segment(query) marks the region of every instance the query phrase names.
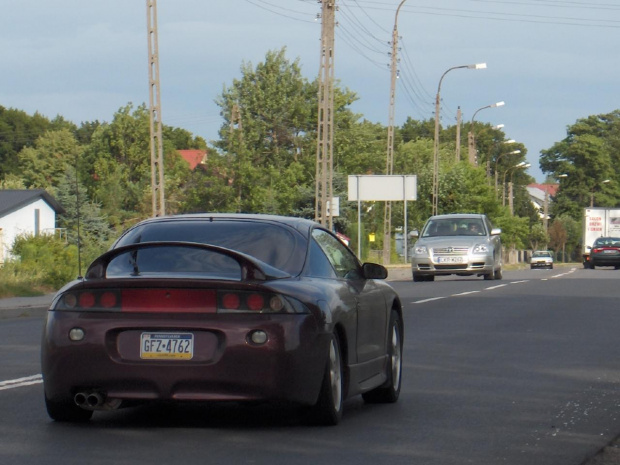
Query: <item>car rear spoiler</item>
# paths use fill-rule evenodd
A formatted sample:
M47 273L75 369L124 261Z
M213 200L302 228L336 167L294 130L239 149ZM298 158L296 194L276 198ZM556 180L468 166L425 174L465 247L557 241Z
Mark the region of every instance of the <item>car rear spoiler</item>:
M158 242L146 242L133 244L116 248L108 251L96 259L89 267L85 275L86 279L99 279L106 278L106 271L109 264L114 258L124 253L143 249L165 247L172 247L195 248L209 251L230 257L238 263L241 269L241 281L256 280L264 281L291 277L289 274L249 255L223 247L206 244L191 242L167 241L160 241Z

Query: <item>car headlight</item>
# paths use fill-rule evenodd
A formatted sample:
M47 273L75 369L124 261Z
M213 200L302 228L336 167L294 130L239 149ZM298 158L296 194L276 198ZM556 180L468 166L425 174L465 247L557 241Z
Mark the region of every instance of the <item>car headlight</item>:
M422 255L428 255L428 250L426 246L422 245L420 246L416 246L414 249L415 254Z
M476 244L473 248L473 253L477 254L490 252L489 251L490 249L488 245L486 244Z

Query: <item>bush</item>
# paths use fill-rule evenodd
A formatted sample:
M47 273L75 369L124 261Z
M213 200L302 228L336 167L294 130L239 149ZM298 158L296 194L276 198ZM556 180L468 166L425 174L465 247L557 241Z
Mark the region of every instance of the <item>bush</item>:
M21 236L16 239L11 252L17 258L5 267L5 272L12 272L15 277L20 279L26 277L33 287L48 287L54 290L58 289L78 276L78 258L77 247L73 245L68 245L63 241L52 236L44 235L37 236Z

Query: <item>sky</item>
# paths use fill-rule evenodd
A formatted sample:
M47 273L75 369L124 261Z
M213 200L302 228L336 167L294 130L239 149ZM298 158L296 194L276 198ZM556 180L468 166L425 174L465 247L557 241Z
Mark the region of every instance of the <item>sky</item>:
M477 122L502 125L507 138L522 143L527 149L528 173L541 183L545 178L539 167L539 153L566 137L566 128L586 116L607 113L620 108L620 62L617 50L620 28L620 0L405 0L396 19L396 11L401 0L336 0L335 75L341 85L358 94L352 109L368 120L388 125L392 31L397 18L399 73L395 104L395 125L402 125L408 117L419 120L434 118L434 100L442 73L453 67L486 62L486 70L455 69L444 76L441 87L441 124L454 125L459 106L466 124L474 115ZM0 106L53 117L59 115L79 125L86 121L111 121L115 112L126 105L149 103L147 0L0 0ZM320 0L157 0L157 13L162 121L166 125L183 128L209 141L216 140L223 121L215 99L239 77L242 63L259 64L268 51L284 48L290 61L298 59L305 77L312 81L319 73L320 32ZM505 106L475 111L502 100Z

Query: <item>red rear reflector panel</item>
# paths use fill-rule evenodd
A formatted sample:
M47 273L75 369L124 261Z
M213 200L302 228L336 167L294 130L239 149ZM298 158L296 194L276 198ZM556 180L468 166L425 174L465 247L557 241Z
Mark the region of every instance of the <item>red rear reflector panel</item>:
M121 291L121 311L130 312L163 312L216 313L216 290L163 289L132 289Z

